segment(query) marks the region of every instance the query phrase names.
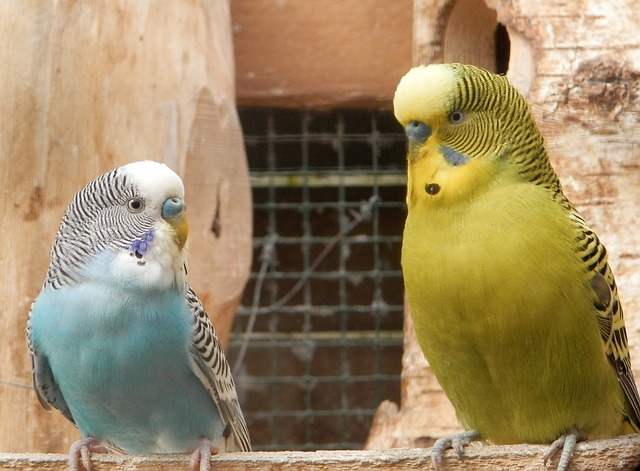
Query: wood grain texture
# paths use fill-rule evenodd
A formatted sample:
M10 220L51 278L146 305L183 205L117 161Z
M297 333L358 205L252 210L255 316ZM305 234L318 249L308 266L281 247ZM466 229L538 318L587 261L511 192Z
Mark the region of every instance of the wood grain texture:
M640 36L640 3L636 0L604 3L594 0L528 2L524 0L487 0L486 4L473 0L465 0L467 19L455 15L458 3L451 0L414 0L414 63L464 61L487 66L491 60L491 53L484 44L477 44L475 31L487 31L486 26L456 28L455 42L447 41L454 20L466 24L499 22L506 26L511 42L508 76L527 97L546 142L551 160L563 184L565 192L589 222L607 248L618 285L625 316L635 376L640 379L640 214ZM423 358L411 328L410 316L406 315L406 340L403 364L402 408L386 403L379 409L367 447L410 446L415 443L429 443L446 433L460 429L454 413Z
M0 63L4 64L0 85L0 182L3 193L0 226L4 248L0 253L2 267L0 289L5 310L0 319L0 451L66 451L78 434L58 413L46 414L39 405L30 386L30 367L24 331L30 304L39 291L47 269L49 250L64 210L73 195L88 182L109 169L131 161L148 159L165 162L184 177L190 221L189 278L202 299L222 338L226 338L233 310L248 276L251 258L251 197L240 128L234 106L234 80L230 14L228 1L210 0L183 2L86 2L3 1L0 6ZM219 213L222 230L217 237L211 230L214 215Z
M432 469L431 460L427 449L409 449L363 451L346 451L342 450L307 452L260 452L227 454L212 457L212 469L219 471L280 470L296 471L319 470L344 471L369 470ZM545 469L542 464L545 447L525 445L501 446L488 446L474 445L465 449L464 460L460 460L452 451L445 454L446 471L514 470L535 471ZM640 436L636 435L608 440L598 440L579 444L572 460L572 471L602 470L617 471L633 471L640 465ZM93 455L93 470L130 471L189 470L189 463L187 455L143 456ZM0 454L0 468L18 470L67 471L67 457L62 455L16 455ZM555 469L556 459L549 461L549 469Z
M235 0L231 2L237 70L237 95L239 104L296 107L317 106L368 106L388 108L398 79L411 66L411 50L407 45L411 43L412 27L412 0L348 0L328 3L321 0L297 1L263 0Z

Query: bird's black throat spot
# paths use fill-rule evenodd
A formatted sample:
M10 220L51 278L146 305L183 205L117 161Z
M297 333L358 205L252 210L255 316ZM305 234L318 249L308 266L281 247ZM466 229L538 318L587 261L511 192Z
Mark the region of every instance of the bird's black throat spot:
M441 188L439 184L435 183L430 183L425 186L425 189L426 193L433 196L439 193Z
M144 254L137 250L135 251L130 253L131 256L136 258L137 260L137 265L142 266L143 266L147 263L146 262L143 257L145 257L142 255Z

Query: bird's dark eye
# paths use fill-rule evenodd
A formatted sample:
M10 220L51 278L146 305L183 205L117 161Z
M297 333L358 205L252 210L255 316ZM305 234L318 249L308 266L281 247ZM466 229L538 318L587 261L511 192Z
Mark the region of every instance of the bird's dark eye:
M452 112L449 117L449 121L453 124L457 124L461 123L464 119L465 118L465 114L464 112L460 110L455 110L457 111Z
M138 213L144 209L144 203L142 199L135 197L130 199L127 202L127 208L130 212L134 213Z

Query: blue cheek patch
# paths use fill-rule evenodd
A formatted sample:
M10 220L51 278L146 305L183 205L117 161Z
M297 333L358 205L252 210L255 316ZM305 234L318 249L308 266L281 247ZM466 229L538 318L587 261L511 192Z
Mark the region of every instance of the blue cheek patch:
M135 253L139 259L150 247L151 243L154 239L155 235L154 230L150 230L144 234L140 239L136 239L131 243L130 250Z
M440 150L448 163L454 166L458 166L465 165L470 159L469 157L459 152L448 146L440 145Z

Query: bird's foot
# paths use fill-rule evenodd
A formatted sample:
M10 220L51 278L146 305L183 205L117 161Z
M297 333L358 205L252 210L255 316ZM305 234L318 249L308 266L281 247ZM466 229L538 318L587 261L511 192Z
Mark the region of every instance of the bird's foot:
M566 471L568 467L572 454L576 447L577 442L586 439L586 435L581 432L573 432L562 436L553 442L545 453L543 462L545 467L547 466L547 461L551 458L556 455L558 451L562 449L559 462L557 467L557 471Z
M436 441L431 449L431 455L433 466L436 471L440 470L443 458L443 454L448 448L452 448L461 460L464 446L465 446L471 442L479 439L479 433L475 430L469 430L467 431L440 438Z
M88 437L74 442L71 447L69 453L69 460L68 462L70 471L78 471L80 468L80 461L86 471L91 471L92 467L91 458L91 453L106 453L107 449L103 446L99 444L99 440L93 437Z
M211 467L210 461L212 454L214 455L218 453L218 449L213 442L206 438L201 438L198 445L193 451L191 455L190 466L191 471L210 471Z

